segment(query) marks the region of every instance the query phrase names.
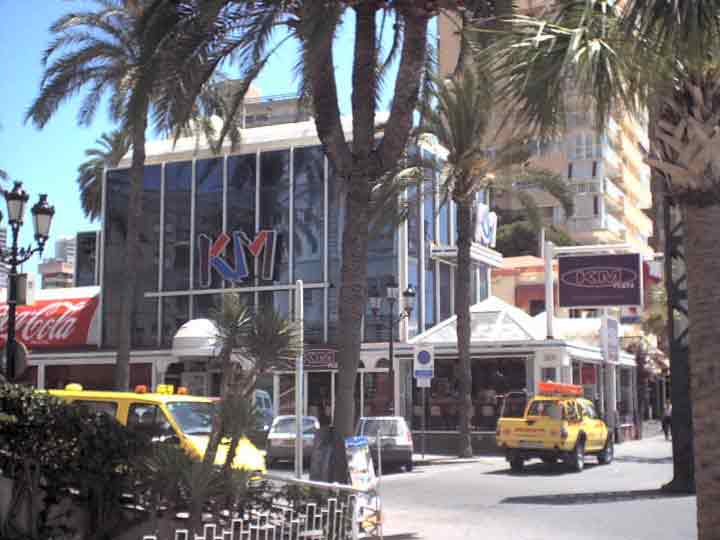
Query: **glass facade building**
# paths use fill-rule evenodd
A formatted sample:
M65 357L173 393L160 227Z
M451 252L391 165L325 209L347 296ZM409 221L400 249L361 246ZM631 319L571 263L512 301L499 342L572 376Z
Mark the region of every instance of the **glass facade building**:
M132 336L132 348L169 349L179 326L192 319L207 318L226 292L237 292L249 307L271 305L281 314L292 317L294 282L303 279L305 337L307 346L333 345L338 335L338 305L344 213L342 187L319 146L292 146L244 154L180 161L167 160L144 167L140 232L141 245ZM375 227L369 246L368 273L368 295L384 294L385 286L394 281L404 288L411 285L418 291L417 304L408 325L406 337L411 337L453 314L454 267L431 257L431 245L455 243L455 208L441 191L437 175L429 168L423 181L409 187L402 195L410 207L408 219L399 226L388 224ZM103 347L117 347L116 328L125 281L124 268L126 235L125 230L130 183L128 169L109 170L106 176L103 260ZM374 313L367 309L364 327L365 342L385 342L389 339L387 312ZM487 296L487 272L478 270L473 285L474 302ZM435 157L428 151L422 150L426 159Z

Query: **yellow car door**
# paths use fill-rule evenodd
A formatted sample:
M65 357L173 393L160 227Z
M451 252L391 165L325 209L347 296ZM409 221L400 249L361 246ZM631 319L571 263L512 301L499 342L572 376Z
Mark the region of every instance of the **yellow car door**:
M583 410L584 423L587 437L587 451L598 451L604 448L607 437L607 429L604 422L597 413L593 404L588 401L579 402Z

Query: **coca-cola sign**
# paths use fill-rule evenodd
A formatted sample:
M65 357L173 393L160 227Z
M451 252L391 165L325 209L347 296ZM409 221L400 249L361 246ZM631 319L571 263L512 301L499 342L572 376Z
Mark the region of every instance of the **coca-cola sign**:
M97 307L98 297L75 299L41 300L30 306L18 307L16 315L16 339L29 348L58 348L79 347L88 345L88 338ZM8 320L8 305L0 305L0 346L4 346L7 340Z
M592 307L637 306L642 304L642 281L640 254L621 254L619 255L569 256L559 258L559 282L558 287L560 307Z

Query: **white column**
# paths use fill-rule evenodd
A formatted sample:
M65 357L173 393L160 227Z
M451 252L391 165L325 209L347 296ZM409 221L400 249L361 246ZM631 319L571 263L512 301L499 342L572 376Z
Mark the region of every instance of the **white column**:
M331 424L334 425L335 400L335 384L337 372L335 371L330 371L331 381Z
M554 246L552 242L546 242L544 256L545 254L545 304L546 310L547 332L546 338L553 339L554 335L554 280L552 264L554 254L553 250Z
M302 419L304 408L304 389L305 385L303 345L304 344L303 283L301 279L296 282L295 295L295 320L298 326L298 338L300 349L299 353L296 359L295 378L295 405L296 427L295 454L295 474L297 478L302 478L303 472L303 438Z

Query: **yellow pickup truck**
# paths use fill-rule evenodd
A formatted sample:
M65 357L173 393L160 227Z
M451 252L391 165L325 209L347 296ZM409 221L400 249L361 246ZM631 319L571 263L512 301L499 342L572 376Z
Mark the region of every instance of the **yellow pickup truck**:
M496 436L498 446L504 450L513 472L523 471L525 460L537 458L548 464L552 464L560 460L569 465L572 470L579 472L584 469L586 455L596 455L599 464L607 464L611 462L614 454L613 439L605 423L599 416L592 402L582 397L582 386L552 383L540 383L539 394L529 399L522 415L506 414L506 410L512 412L513 407L505 407L497 426Z

